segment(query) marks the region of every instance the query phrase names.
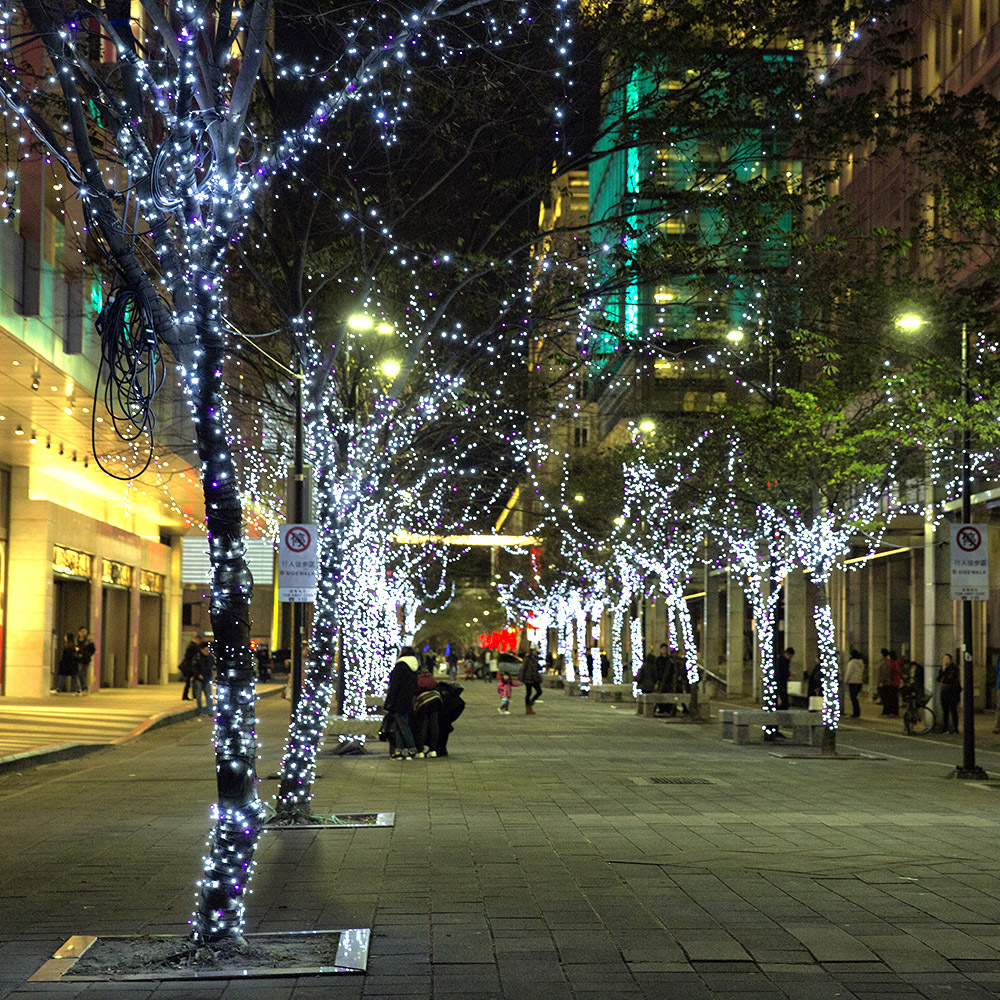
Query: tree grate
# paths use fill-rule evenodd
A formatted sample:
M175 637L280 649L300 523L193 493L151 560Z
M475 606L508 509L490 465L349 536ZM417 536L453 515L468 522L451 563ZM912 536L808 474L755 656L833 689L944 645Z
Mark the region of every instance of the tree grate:
M667 785L712 785L716 783L713 779L703 777L681 776L650 776L652 777L633 778L633 781L638 784Z

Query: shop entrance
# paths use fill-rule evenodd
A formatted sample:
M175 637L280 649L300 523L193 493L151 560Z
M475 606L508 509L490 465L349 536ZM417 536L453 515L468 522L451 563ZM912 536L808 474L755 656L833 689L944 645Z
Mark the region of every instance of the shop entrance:
M75 635L81 626L91 627L91 585L89 580L55 576L54 581L54 607L51 658L50 662L53 675L57 671L66 633L71 633ZM90 687L90 678L81 676L81 681L84 687Z
M161 613L162 601L159 595L140 594L138 684L158 684L160 680Z
M115 687L130 687L130 664L129 660L130 636L130 592L124 588L105 586L103 590L102 639L100 653L102 686Z

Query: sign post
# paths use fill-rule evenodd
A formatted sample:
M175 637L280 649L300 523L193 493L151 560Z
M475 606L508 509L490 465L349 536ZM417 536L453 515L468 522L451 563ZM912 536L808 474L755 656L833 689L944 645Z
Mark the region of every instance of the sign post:
M318 576L318 530L315 524L287 524L279 526L278 576L278 602L291 602L293 613L291 698L293 715L297 708L303 680L303 659L302 650L305 619L305 604L315 602Z

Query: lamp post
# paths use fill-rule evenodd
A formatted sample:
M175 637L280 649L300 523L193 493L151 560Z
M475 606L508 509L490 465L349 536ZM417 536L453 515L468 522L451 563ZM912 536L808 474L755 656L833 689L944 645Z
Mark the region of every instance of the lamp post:
M962 779L985 780L989 775L976 763L974 717L974 681L972 651L972 601L964 597L961 601L962 609L961 636L963 703L963 763L956 767L955 776ZM969 375L968 324L963 321L961 331L961 379L963 398L963 423L961 433L961 494L960 523L967 524L971 522L971 433L968 416L972 398ZM915 314L907 314L898 318L895 325L912 333L926 322Z
M962 599L962 682L964 690L963 709L963 764L956 768L956 777L966 779L985 780L988 776L984 770L976 764L974 718L974 684L972 654L972 601L966 597ZM963 390L964 416L962 432L961 524L969 524L971 519L971 435L968 416L971 403L967 325L963 321L962 330L961 377Z

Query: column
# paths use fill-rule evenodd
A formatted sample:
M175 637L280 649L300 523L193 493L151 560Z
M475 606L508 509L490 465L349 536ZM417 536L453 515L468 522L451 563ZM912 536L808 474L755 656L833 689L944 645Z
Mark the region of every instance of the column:
M52 547L49 535L48 504L29 500L27 467L17 466L11 470L10 495L10 523L8 580L16 583L9 591L4 695L16 697L41 697L49 692L52 665L53 593Z
M923 665L924 627L923 576L923 549L916 547L911 547L909 554L910 580L910 658Z
M868 610L867 661L869 669L869 682L872 689L876 689L878 667L881 657L881 648L888 648L889 642L888 618L887 583L886 563L884 559L876 559L871 561L863 571L867 576Z
M935 691L935 711L941 710L936 691L936 678L942 655L947 651L958 661L957 640L954 621L954 607L950 597L950 535L948 522L942 522L937 528L928 520L925 525L923 591L923 648L922 661L925 671L925 691Z
M704 582L705 596L703 606L702 637L702 666L714 674L719 674L719 659L725 647L724 624L720 611L719 577L713 574L711 567L706 565L704 569Z
M726 663L727 693L731 695L742 695L745 689L744 666L744 636L746 613L746 604L744 595L731 570L727 573L726 582L727 610L726 635Z
M812 589L803 571L796 570L786 575L784 594L784 615L785 627L783 635L783 647L792 647L796 650L791 667L791 681L800 681L804 670L812 669L816 653L813 622ZM782 650L775 648L776 657Z

